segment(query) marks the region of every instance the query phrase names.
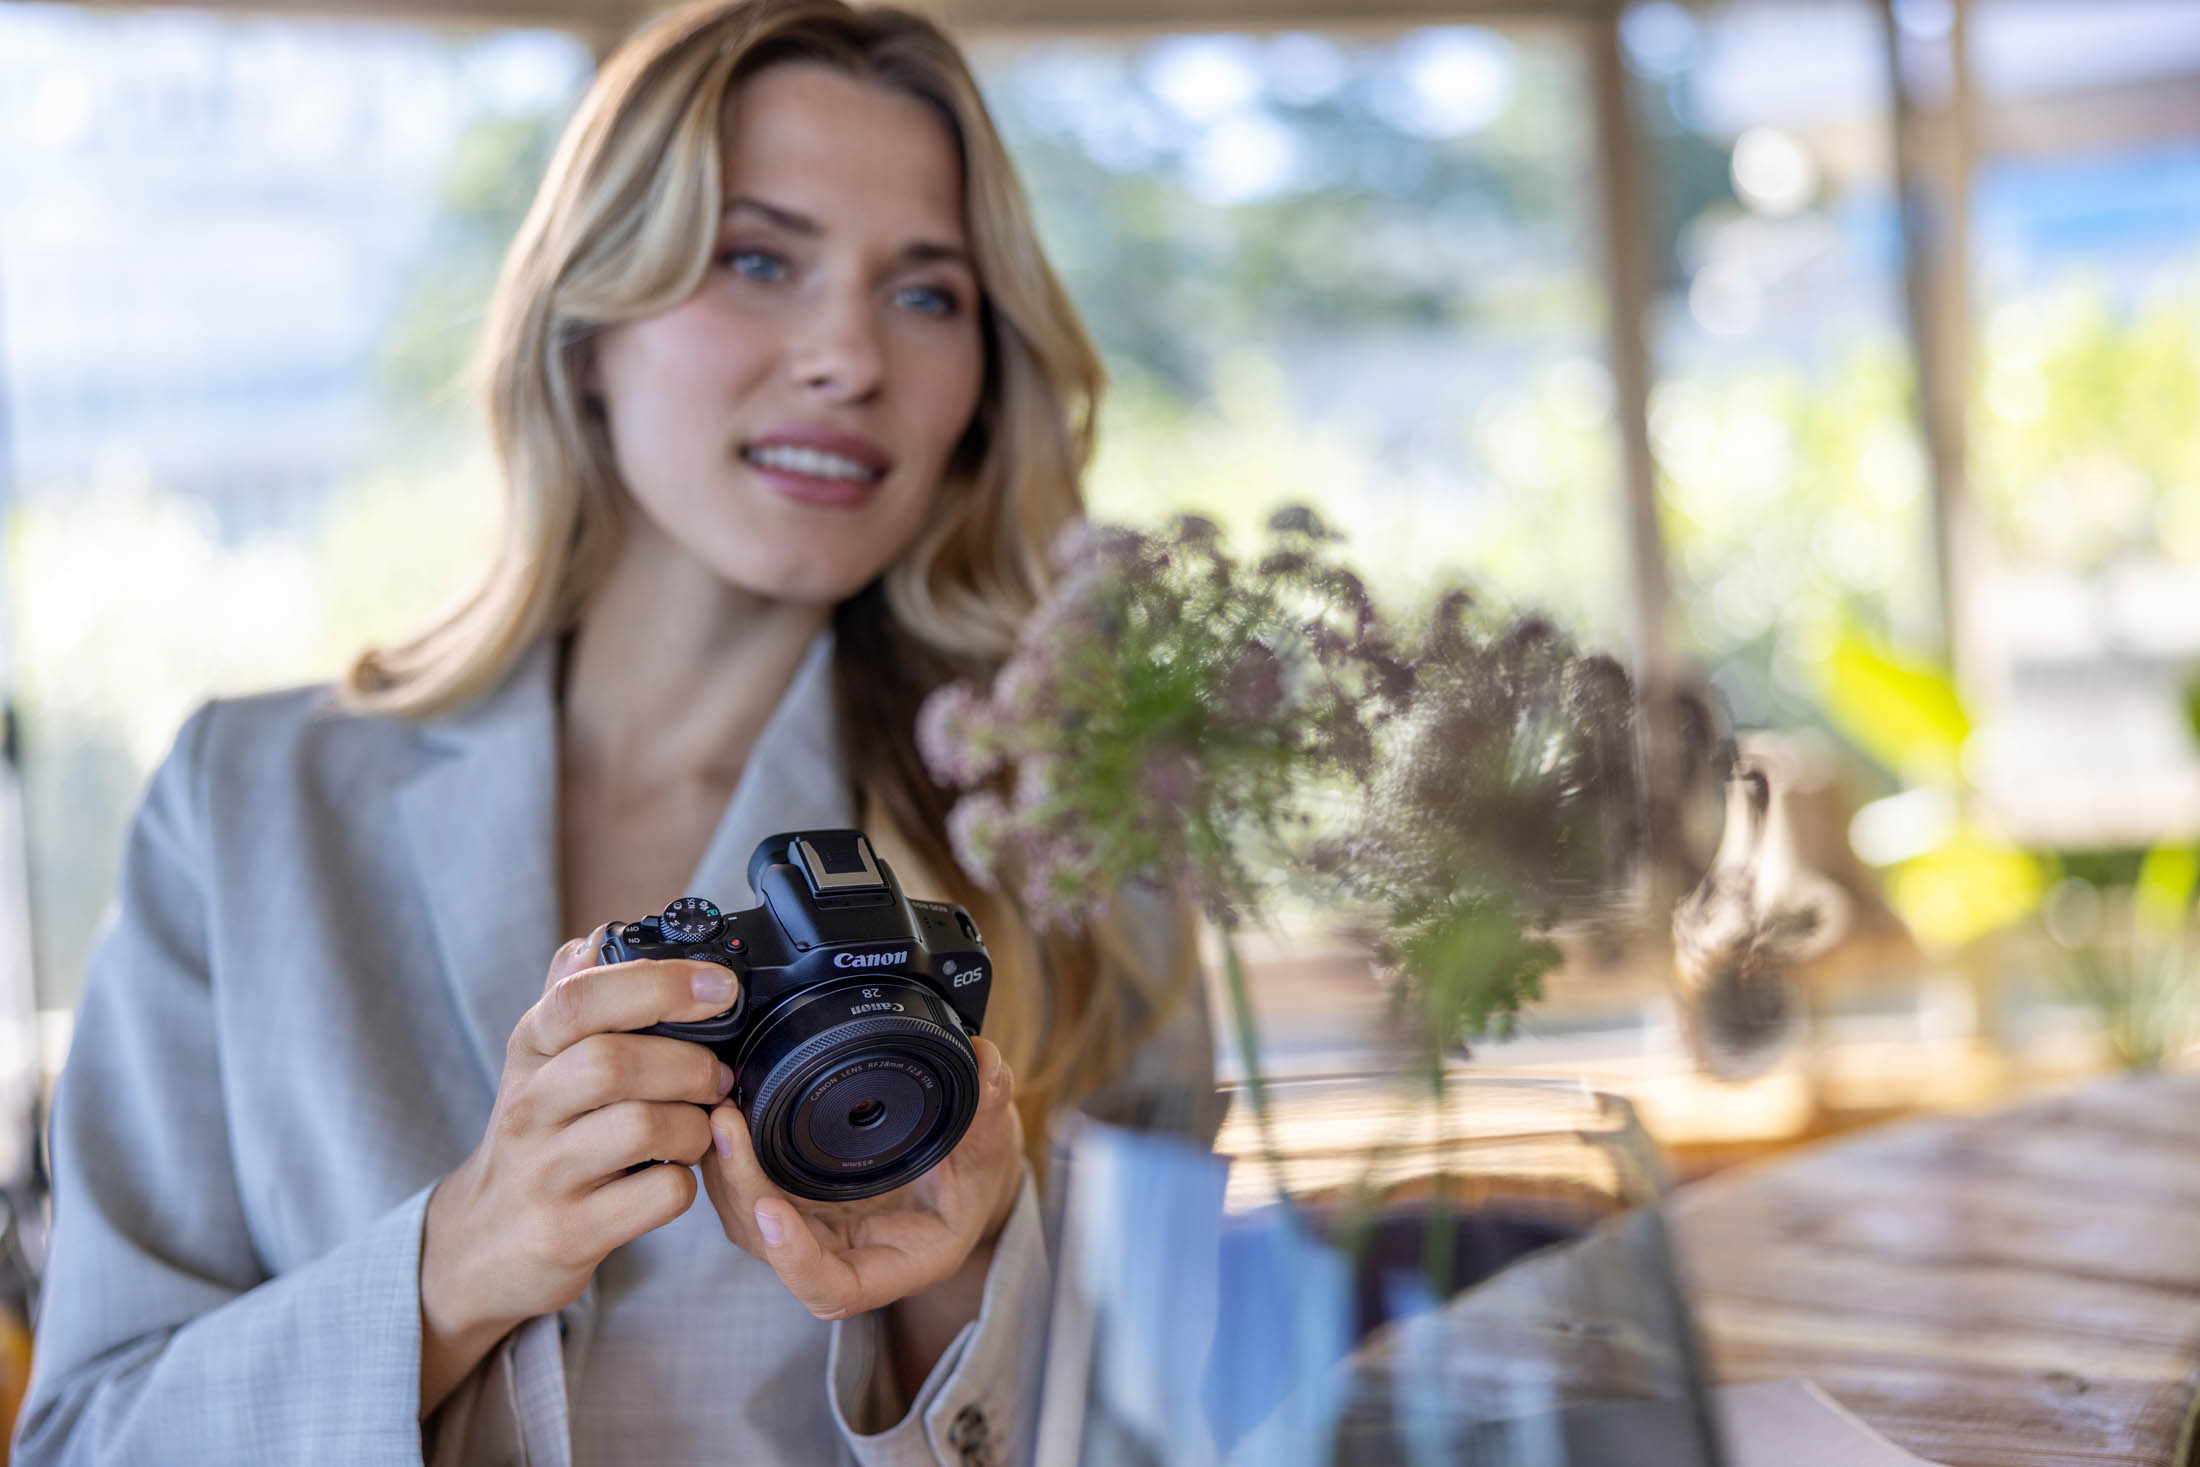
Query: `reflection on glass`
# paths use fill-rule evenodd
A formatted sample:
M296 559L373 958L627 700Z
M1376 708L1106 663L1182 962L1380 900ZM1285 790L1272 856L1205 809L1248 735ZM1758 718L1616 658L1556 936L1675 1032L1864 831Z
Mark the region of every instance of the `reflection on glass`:
M1072 1143L1038 1460L1050 1467L1164 1464L1501 1464L1512 1467L1717 1467L1723 1460L1706 1404L1702 1365L1662 1220L1656 1159L1626 1102L1577 1087L1518 1080L1453 1079L1442 1109L1389 1078L1359 1075L1271 1085L1273 1149L1238 1103L1212 1152L1168 1136L1087 1124Z

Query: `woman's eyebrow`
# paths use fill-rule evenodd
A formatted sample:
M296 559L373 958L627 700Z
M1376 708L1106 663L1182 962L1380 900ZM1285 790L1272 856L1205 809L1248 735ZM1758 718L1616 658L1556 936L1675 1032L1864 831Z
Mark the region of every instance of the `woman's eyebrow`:
M806 215L744 195L729 201L722 210L722 218L745 209L759 214L789 232L813 237L822 234L822 226ZM902 257L922 262L945 260L974 268L967 252L959 246L933 241L912 241L899 252Z

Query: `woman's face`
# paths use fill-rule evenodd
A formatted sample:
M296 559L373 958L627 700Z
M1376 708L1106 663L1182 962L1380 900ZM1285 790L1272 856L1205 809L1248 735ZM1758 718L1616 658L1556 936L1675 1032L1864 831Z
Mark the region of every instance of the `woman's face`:
M737 588L769 599L831 604L868 584L909 542L932 506L944 467L977 408L984 366L978 288L964 233L960 158L947 126L925 103L814 64L778 64L749 78L730 96L723 121L724 205L714 260L694 296L662 315L609 328L598 337L590 380L605 409L617 468L643 523L633 528L657 553L690 559Z

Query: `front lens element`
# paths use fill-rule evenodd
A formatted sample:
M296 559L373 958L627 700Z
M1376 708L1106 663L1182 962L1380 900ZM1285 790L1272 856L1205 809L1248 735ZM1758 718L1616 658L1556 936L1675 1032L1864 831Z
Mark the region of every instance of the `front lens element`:
M740 1064L752 1137L766 1174L789 1193L820 1200L851 1200L888 1191L917 1177L945 1156L966 1132L976 1108L978 1077L971 1047L947 1005L929 987L894 976L874 976L810 989L760 1021Z

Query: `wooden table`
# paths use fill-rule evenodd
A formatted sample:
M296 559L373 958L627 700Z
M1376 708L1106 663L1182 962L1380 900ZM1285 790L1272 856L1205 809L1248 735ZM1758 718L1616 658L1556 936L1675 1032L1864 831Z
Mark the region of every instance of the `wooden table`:
M1807 1377L1909 1452L1956 1467L2196 1467L2193 1415L2200 1384L2200 1073L2103 1082L2071 1095L2027 1101L1987 1115L1914 1119L1713 1177L1674 1192L1668 1214L1692 1284L1715 1378L1727 1382Z

